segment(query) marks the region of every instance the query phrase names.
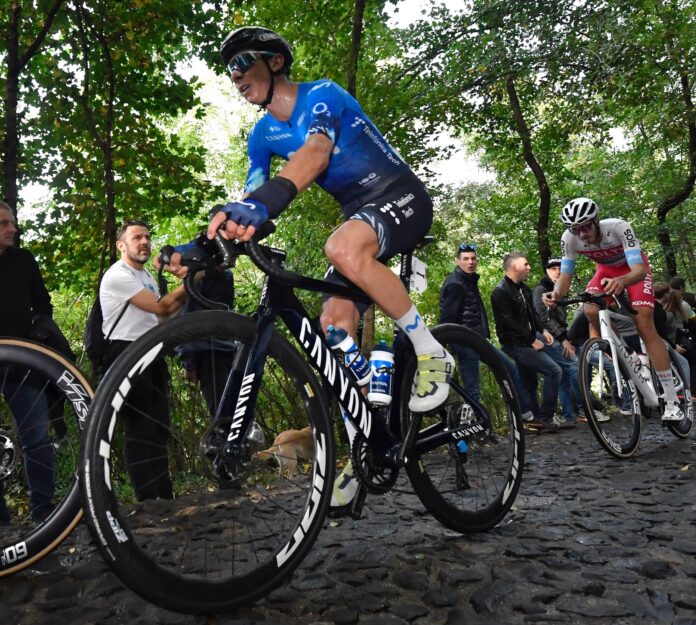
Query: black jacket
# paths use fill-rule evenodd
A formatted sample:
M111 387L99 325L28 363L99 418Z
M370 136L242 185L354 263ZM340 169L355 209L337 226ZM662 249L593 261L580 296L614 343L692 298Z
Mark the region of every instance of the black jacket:
M553 291L554 283L548 276L544 276L537 287L533 290L533 300L535 309L541 321L542 327L546 330L558 341L562 342L568 338L567 331L568 326L567 317L567 307L563 306L556 306L552 308L547 307L543 302L542 297L544 293Z
M486 338L490 338L489 324L486 311L478 287L479 273L468 274L457 267L444 281L440 295L440 316L439 323L457 323L473 330Z
M541 322L534 308L532 292L524 283L517 284L506 276L498 283L491 295L491 302L499 341L503 347L531 347L536 337L536 332L542 332Z
M12 247L0 255L0 309L0 336L9 336L23 338L30 338L32 329L32 321L37 315L52 316L51 302L37 263L33 255L27 249Z

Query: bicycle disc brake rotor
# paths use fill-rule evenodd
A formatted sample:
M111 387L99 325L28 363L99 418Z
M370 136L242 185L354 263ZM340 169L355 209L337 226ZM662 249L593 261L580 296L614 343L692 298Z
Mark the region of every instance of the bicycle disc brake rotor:
M18 460L17 446L9 432L5 430L0 430L0 481L8 478L13 472Z
M363 434L359 431L355 437L351 449L353 468L360 482L370 494L382 494L388 492L394 485L398 476L398 470L389 465L372 450Z
M463 401L451 403L445 406L447 417L447 425L450 430L464 426L468 426L472 430L466 437L469 443L476 442L474 443L483 444L488 440L491 434L490 428L485 426L476 415L473 408L467 403Z

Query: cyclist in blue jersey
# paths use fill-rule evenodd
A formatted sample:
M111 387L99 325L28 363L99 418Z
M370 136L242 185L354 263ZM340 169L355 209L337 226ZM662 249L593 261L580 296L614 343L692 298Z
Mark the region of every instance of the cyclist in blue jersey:
M235 87L245 100L267 111L254 127L248 141L249 169L243 200L230 202L211 218L207 235L212 239L220 228L230 238L247 241L265 221L280 216L297 194L315 182L340 203L346 221L331 234L324 248L331 265L326 279L337 282L351 282L363 290L409 336L418 359L417 373L409 408L416 413L435 409L447 399L454 359L431 334L400 280L384 263L395 255L410 250L427 234L432 222L432 201L425 187L378 130L353 97L331 80L299 83L289 80L293 54L291 46L277 33L262 27L243 27L229 34L221 46L221 55ZM342 328L355 338L362 310L351 300L329 296L324 304L320 322L325 333L329 325ZM270 177L270 164L274 155L288 161L277 176ZM355 489L344 489L350 495L332 501L333 507L350 499Z

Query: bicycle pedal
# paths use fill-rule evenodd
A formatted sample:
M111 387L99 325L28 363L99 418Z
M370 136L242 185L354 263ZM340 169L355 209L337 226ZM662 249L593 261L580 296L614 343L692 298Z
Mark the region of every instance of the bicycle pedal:
M359 486L358 490L352 502L350 509L349 515L355 520L359 520L362 516L362 511L366 498L367 494L367 490L363 486Z

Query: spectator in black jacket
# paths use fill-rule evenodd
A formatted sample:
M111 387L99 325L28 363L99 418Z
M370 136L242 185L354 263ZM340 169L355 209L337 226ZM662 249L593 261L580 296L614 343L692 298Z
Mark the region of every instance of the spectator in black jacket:
M25 371L11 370L2 373L3 379L1 391L16 424L23 451L26 477L29 491L29 506L32 519L37 522L43 520L53 510L54 480L54 453L49 438L49 405L40 383L32 384L31 380L25 379ZM15 246L17 229L11 208L5 202L0 202L0 294L0 336L32 338L32 320L38 316L51 318L52 313L51 301L35 258L29 251ZM11 521L10 512L5 501L2 481L0 481L0 525L8 525Z
M578 417L583 418L584 414L578 374L579 365L574 346L568 338L567 307L558 305L550 308L545 305L542 297L544 293L553 291L554 284L559 278L560 274L561 258L552 258L546 262L546 274L534 290L533 295L535 308L543 326L554 338L553 343L544 347L544 352L550 356L562 369L562 377L559 389L559 397L563 414L561 418L556 419L560 428L573 428Z
M457 267L444 281L440 296L440 316L439 323L455 323L471 329L486 339L490 339L489 323L478 285L480 276L476 271L478 262L476 245L463 243L459 245L456 261ZM480 397L480 383L479 360L475 352L466 348L459 348L456 354L460 375L468 395L478 401ZM534 417L530 409L530 398L520 379L518 370L514 361L501 351L497 350L510 375L518 393L523 419L530 420Z
M503 350L507 354L517 362L523 382L528 383L528 388L534 388L536 373L543 375L542 404L531 425L543 431L554 431L558 427L553 421L558 395L559 384L562 376L561 368L543 351L544 345L552 345L553 337L548 331L543 329L539 317L534 308L531 290L524 283L530 274L531 268L524 254L520 252L512 252L505 255L503 264L505 275L493 291L491 300L496 326L496 331Z

